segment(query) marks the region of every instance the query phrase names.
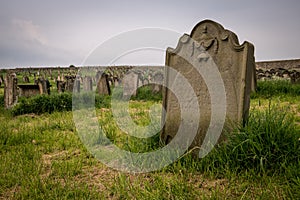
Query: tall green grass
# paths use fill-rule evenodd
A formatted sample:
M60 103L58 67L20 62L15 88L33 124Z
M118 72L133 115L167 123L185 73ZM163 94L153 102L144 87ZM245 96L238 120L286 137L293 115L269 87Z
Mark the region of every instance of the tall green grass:
M219 145L214 149L207 156L195 163L191 161L191 155L189 155L181 161L189 170L189 166L192 162L192 168L203 173L209 173L218 175L222 174L224 175L229 172L238 174L242 173L251 172L255 175L261 176L266 175L283 175L289 180L297 181L297 177L300 178L300 130L295 123L293 115L284 109L273 106L265 110L252 110L251 114L245 126L241 127L227 135L227 141Z
M160 93L153 93L152 90L151 85L146 85L144 86L143 86L139 88L138 88L137 92L137 96L135 96L131 97L131 100L135 100L152 101L161 101L162 99L162 95L161 91Z
M19 115L31 113L37 114L48 113L58 112L71 111L72 109L72 97L73 99L72 93L60 93L62 94L40 95L35 96L28 98L20 98L15 106L11 110L12 114L16 116ZM76 110L76 106L81 108L85 106L89 106L93 105L97 108L110 107L110 97L108 96L96 95L94 100L91 99L89 94L82 94L77 102L79 104L74 106ZM79 98L75 96L74 98Z
M73 105L73 109L82 108L93 106L97 108L110 108L111 100L111 96L99 95L97 94L93 96L91 93L74 94L66 92L66 93L46 95L39 95L28 98L19 98L18 103L13 107L11 111L14 116L19 115L31 113L39 114L56 112L71 111L72 109L72 100L76 100L76 105ZM145 86L138 89L138 95L130 99L134 100L155 101L159 101L163 98L161 94L152 94L151 88L149 86ZM120 98L122 97L122 91L114 91L117 93L113 96ZM0 103L4 104L3 96L0 95ZM93 100L92 97L96 97Z
M272 97L288 95L291 96L296 96L300 95L300 84L292 84L290 81L286 80L261 80L257 82L257 89L255 93L253 93L251 97L254 98L260 98L258 97L268 98Z
M40 95L29 98L21 98L19 99L17 104L13 107L11 111L13 115L18 115L30 113L40 114L45 113L51 113L55 111L70 111L72 108L72 94L68 93L61 93L63 94L44 95Z
M0 199L87 199L92 197L98 199L102 197L94 187L90 187L88 182L83 183L76 181L76 177L83 172L82 166L91 160L86 157L89 155L81 144L79 139L74 132L74 126L72 120L72 113L68 112L63 112L37 116L20 116L16 117L10 116L5 116L1 113L0 128L0 155L1 159L0 166ZM4 116L5 120L1 120ZM73 153L76 149L77 153Z
M67 94L62 98L58 96L39 96L23 100L29 104L24 103L19 109L27 109L26 112L39 112L40 116L32 115L11 116L10 111L0 110L0 198L9 199L171 199L299 199L300 195L300 127L295 122L295 112L299 113L299 100L293 104L296 110L286 108L286 102L281 102L281 105L269 104L262 91L257 93L255 98L264 98L260 105L252 104L249 118L245 126L237 127L234 132L228 133L226 142L216 146L204 159L195 159L190 152L171 165L155 172L144 174L128 174L115 171L106 167L97 161L85 148L78 137L72 119L72 112L57 112L61 103L61 99L65 98L69 104L65 107L72 110L72 94ZM111 141L122 149L134 152L148 152L161 147L158 135L145 140L129 136L121 132L114 121L110 108L110 97L95 97L96 107L106 109L96 109L99 123L105 134ZM137 96L135 100L130 102L129 111L136 124L143 125L149 125L149 108L154 104L146 98L152 95L151 91L146 88ZM282 93L294 99L295 92ZM39 107L35 111L28 107L35 106ZM40 110L40 105L49 109ZM277 94L269 94L272 99Z

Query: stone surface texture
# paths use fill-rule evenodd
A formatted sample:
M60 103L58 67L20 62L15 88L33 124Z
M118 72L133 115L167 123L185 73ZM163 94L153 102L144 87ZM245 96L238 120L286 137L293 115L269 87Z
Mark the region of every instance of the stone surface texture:
M250 101L250 92L254 82L256 82L255 69L254 47L250 42L246 42L239 44L238 38L234 32L224 29L222 25L210 20L204 20L197 24L192 30L190 35L184 34L179 41L176 49L168 48L166 54L166 66L170 67L166 69L164 83L169 87L174 83L176 76L171 75L169 68L171 68L175 70L186 78L197 96L200 113L199 128L190 148L196 147L200 147L203 141L210 123L218 123L218 119L214 119L211 113L212 101L210 92L215 92L219 89L209 91L207 84L212 84L211 88L218 87L211 79L218 76L208 73L208 77L203 77L202 74L207 74L215 64L219 72L224 85L226 97L226 118L220 141L224 139L224 132L234 124L243 122L248 116ZM162 140L168 143L175 137L181 122L186 121L193 120L195 113L182 116L178 99L170 89L164 87L163 92L163 106L166 112L163 112L162 121L163 127L161 135ZM178 95L185 95L184 91ZM191 100L182 98L187 102ZM198 73L202 71L207 73Z

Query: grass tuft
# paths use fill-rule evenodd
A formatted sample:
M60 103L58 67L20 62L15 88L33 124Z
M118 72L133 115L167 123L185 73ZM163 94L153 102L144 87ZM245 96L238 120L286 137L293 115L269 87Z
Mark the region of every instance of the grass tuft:
M257 88L256 92L251 94L251 98L268 98L272 97L288 95L291 96L299 96L300 94L300 84L292 84L290 81L286 80L261 80L257 82Z

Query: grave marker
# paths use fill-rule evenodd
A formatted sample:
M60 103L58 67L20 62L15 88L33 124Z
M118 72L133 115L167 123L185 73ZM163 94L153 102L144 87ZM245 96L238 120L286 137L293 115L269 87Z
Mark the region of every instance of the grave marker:
M88 76L87 76L83 78L83 90L86 91L92 91L93 85L92 77Z
M66 83L64 81L58 80L56 81L57 87L58 94L59 93L63 93L65 91L65 87Z
M78 79L76 78L74 82L74 85L73 92L78 93L80 93L80 79Z
M138 78L139 80L138 74L132 71L128 72L123 78L122 83L123 81L123 98L127 98L131 96L136 96L137 94L138 82Z
M40 93L40 89L39 85L35 84L20 84L18 85L19 91L19 97L28 97L26 98L31 97L37 95L41 94Z
M98 94L103 95L110 95L110 93L111 93L109 84L108 79L108 75L104 73L103 73L97 77L101 77L98 79L96 80L98 80L97 85L97 90Z
M17 102L17 98L18 94L17 87L18 80L16 75L17 74L8 72L4 80L4 102L5 108L10 108Z
M154 84L152 84L152 92L155 93L161 93L162 91L162 85L164 78L163 73L162 73L158 71L159 72L155 73L153 77L152 77Z
M218 87L217 80L211 80L220 72L221 81L224 86L226 96L224 104L226 105L226 118L222 134L231 127L232 123L240 123L246 120L249 111L250 99L250 92L253 85L252 81L255 81L255 70L254 47L250 42L245 42L240 46L238 38L233 32L224 29L222 25L209 20L204 20L196 25L193 29L190 35L184 34L179 41L176 49L168 48L166 54L166 65L170 67L166 69L165 78L165 86L169 87L176 81L177 76L170 73L170 68L174 69L184 77L192 87L198 99L198 103L200 112L199 124L197 133L190 147L201 147L209 127L217 126L219 122L218 109L214 109L214 113L212 113L212 108L218 108L218 99L212 99L212 95L217 95ZM167 88L163 88L163 105L166 111L162 117L162 123L165 122L162 132L161 137L167 144L175 137L181 123L193 121L195 117L195 113L184 113L184 118L180 112L180 105L177 97ZM186 103L191 100L184 97L185 93L184 88L179 94ZM212 75L214 65L216 65L218 73ZM202 77L203 73L209 76ZM225 135L221 134L221 140Z

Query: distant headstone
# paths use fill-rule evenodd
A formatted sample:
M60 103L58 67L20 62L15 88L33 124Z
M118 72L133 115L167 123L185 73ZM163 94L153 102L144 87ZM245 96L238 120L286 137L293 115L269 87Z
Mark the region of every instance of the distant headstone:
M29 83L30 82L29 77L25 75L24 77L23 75L23 82L25 83Z
M56 81L57 87L58 94L59 93L63 93L65 91L65 87L66 83L64 81L58 80Z
M50 79L53 80L53 76L52 71L53 70L49 69Z
M92 91L93 87L93 83L92 78L93 77L87 76L83 78L83 90L86 91Z
M73 92L78 93L80 93L80 79L75 79L74 84Z
M135 96L137 95L138 83L138 74L132 71L128 72L130 73L125 74L122 81L123 83L123 98L127 98L131 96Z
M97 84L97 90L98 94L103 95L110 95L110 93L111 93L109 84L108 79L108 75L104 73L102 73L102 74L97 77L99 77Z
M113 85L116 87L118 87L120 83L120 79L117 77L113 77Z
M40 94L50 94L50 88L51 86L49 80L46 79L46 80L43 78L38 78L36 82L39 87Z
M73 92L74 83L75 81L75 77L69 76L65 76L66 80L66 91L71 92Z
M40 89L39 85L35 84L18 84L19 92L19 97L28 97L26 98L31 97L37 95L41 94L40 93Z
M104 72L100 70L98 71L97 72L95 78L97 81L100 80L100 79Z
M184 34L179 41L176 49L168 48L166 54L166 66L169 66L166 71L165 83L168 88L174 83L178 77L171 73L169 69L174 69L187 80L193 89L198 100L200 115L198 125L197 135L193 139L190 148L196 147L200 147L203 142L208 130L210 126L215 127L219 122L218 109L214 109L214 114L211 107L219 108L218 99L212 99L212 95L216 96L219 89L220 84L218 85L217 79L213 80L212 79L220 76L221 84L225 90L226 98L226 108L225 112L226 116L223 132L224 133L228 127L230 131L230 124L243 122L247 118L249 110L251 86L253 87L252 81L255 81L255 71L254 46L248 42L244 42L241 46L239 43L238 38L233 32L226 30L218 23L208 20L204 20L196 25L193 29L190 35ZM175 137L181 123L185 124L188 128L190 123L194 123L197 113L193 112L187 113L180 113L180 105L177 97L167 88L163 88L163 105L166 111L162 118L162 122L165 122L161 135L163 140L168 143ZM190 99L185 95L187 88L181 88L182 86L178 84L180 98L188 105ZM213 69L215 65L217 67L216 74ZM224 139L224 134L222 134L220 139ZM203 78L203 74L209 75ZM186 134L190 130L186 129Z
M162 91L162 85L164 78L162 73L158 72L156 73L155 73L153 77L152 78L152 79L154 83L153 85L152 83L152 92L155 93L161 93Z
M138 87L142 87L144 84L144 79L141 73L139 73L138 76Z
M17 87L18 80L16 74L14 73L7 73L5 78L4 81L4 104L5 108L10 108L17 102L17 98L18 94Z
M47 94L50 95L50 89L52 85L50 83L48 79L46 79L46 82Z

